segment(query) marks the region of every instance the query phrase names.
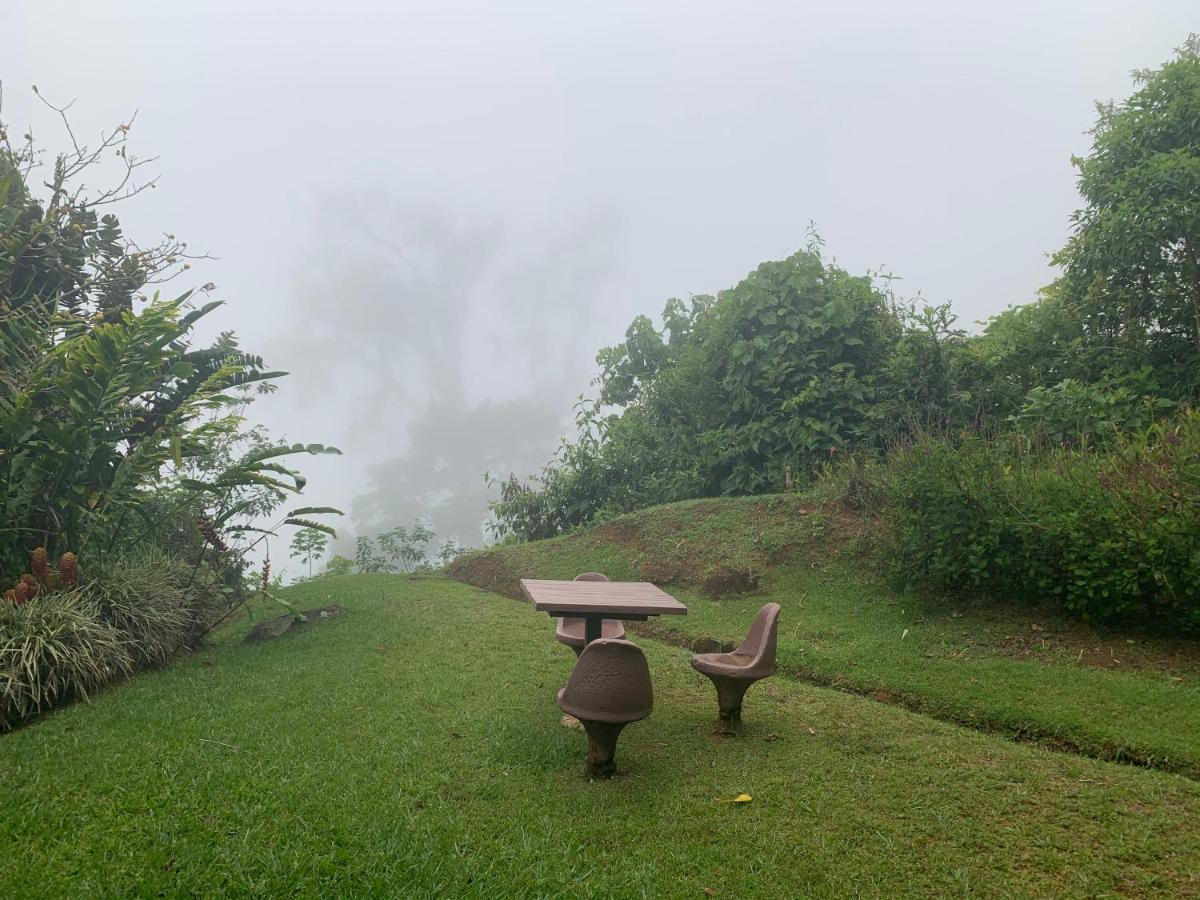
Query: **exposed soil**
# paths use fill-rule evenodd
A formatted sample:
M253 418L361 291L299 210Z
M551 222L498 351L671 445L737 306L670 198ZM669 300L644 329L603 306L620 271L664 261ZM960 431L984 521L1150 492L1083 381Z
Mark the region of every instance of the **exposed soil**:
M510 570L500 553L493 551L466 554L455 559L447 569L450 577L482 589L520 600L524 599L519 584L519 577Z
M700 586L701 591L706 597L719 598L724 596L746 594L758 589L760 581L759 576L749 570L736 570L723 568L712 572L705 577Z
M1082 623L1062 623L1045 624L1035 621L1030 623L1030 632L1007 636L994 650L1014 659L1054 662L1067 658L1091 667L1113 670L1162 672L1175 677L1200 676L1200 641L1168 638L1156 635L1129 634L1112 635Z

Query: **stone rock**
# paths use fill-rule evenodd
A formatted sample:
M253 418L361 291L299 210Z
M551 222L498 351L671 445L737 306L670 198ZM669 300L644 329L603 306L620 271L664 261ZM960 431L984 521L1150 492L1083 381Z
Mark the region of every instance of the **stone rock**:
M320 622L339 614L345 609L337 603L329 606L302 611L295 614L289 614L258 623L243 639L243 643L258 643L280 637L284 634L310 623Z

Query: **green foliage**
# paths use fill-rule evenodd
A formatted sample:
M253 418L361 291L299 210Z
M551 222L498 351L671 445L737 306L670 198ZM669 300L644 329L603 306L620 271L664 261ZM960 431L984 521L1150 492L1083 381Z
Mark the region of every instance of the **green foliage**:
M981 590L990 595L1027 603L1049 600L1066 610L1096 621L1151 620L1180 630L1200 631L1200 557L1196 552L1196 535L1200 533L1200 415L1189 411L1173 422L1157 424L1140 433L1118 433L1109 452L1099 454L1084 448L1043 448L1018 437L1002 442L988 442L973 436L957 443L931 438L893 455L885 475L892 498L886 515L893 535L892 565L912 582L945 591Z
M374 540L365 535L361 535L356 538L356 548L354 564L358 572L363 574L382 573L389 571L387 559L381 554Z
M189 590L173 570L175 563L158 552L143 551L113 560L89 580L88 596L95 604L102 618L122 633L135 665L149 667L164 664L183 646L197 625L195 605L189 602Z
M308 570L308 577L312 578L312 567L313 561L323 556L328 546L329 535L322 530L312 527L303 527L294 533L290 547L290 557L295 558L300 558L306 563Z
M436 555L437 562L443 567L447 566L460 556L467 552L467 548L461 545L458 541L452 539L444 542L439 549Z
M1123 103L1099 103L1091 153L1074 161L1079 173L1079 189L1087 205L1074 215L1075 233L1054 260L1065 267L1063 291L1073 308L1081 345L1104 368L1114 364L1123 369L1154 367L1168 396L1196 396L1200 386L1200 37L1193 35L1163 67L1134 73L1139 89Z
M0 603L0 730L9 728L20 720L71 699L86 698L99 687L132 671L134 663L127 636L103 618L91 598L79 590L44 593L23 605Z
M323 576L339 576L351 574L354 570L355 562L341 555L336 554L327 562Z
M136 669L164 665L184 647L195 647L214 625L241 602L239 587L229 587L212 568L189 564L150 548L127 555L114 556L87 573L86 584L75 590L47 590L25 604L0 603L0 729L73 698L86 698L95 689Z
M762 264L735 288L685 304L671 299L664 311L662 332L641 316L631 325L624 344L599 352L601 402L628 404L619 415L601 415L597 407L582 402L578 408L579 440L566 444L535 486L506 481L493 508L495 533L541 538L605 515L692 496L759 493L783 488L791 479L809 475L833 455L878 442L882 434L874 409L889 353L905 326L869 276L853 276L821 259L815 236L806 250L781 261Z
M383 573L402 572L410 574L428 569L427 546L435 537L434 532L425 524L417 522L410 528L399 526L377 535L374 539L360 535L356 540L356 568L361 573ZM442 552L461 552L456 543L452 541L443 546Z
M622 344L600 351L599 405L579 406L579 434L535 480L504 480L492 508L494 534L513 540L545 539L622 512L689 497L761 493L799 488L893 520L896 563L911 579L942 587L975 587L1017 599L1047 599L1097 620L1141 617L1196 628L1195 471L1184 450L1194 445L1195 417L1164 421L1200 399L1200 41L1194 35L1162 68L1136 73L1137 90L1126 102L1100 105L1090 154L1075 160L1083 202L1070 240L1055 258L1064 273L1031 304L1008 309L973 337L957 326L950 305L928 306L896 298L888 275L854 276L821 260L819 238L785 261L765 263L732 290L667 305L660 330L644 315L633 321Z
M169 300L145 291L188 268L186 245L169 235L161 244L143 249L126 240L116 215L96 212L138 190L88 191L81 182L101 151L115 150L131 172L139 165L125 153L125 125L92 150L80 146L56 159L44 201L34 197L29 188L40 157L31 143L16 147L0 137L0 484L0 569L19 567L31 547L44 546L54 555L69 548L96 558L150 541L164 517L194 517L213 507L209 533L175 529L171 539L191 541L191 552L222 542L218 532L240 517L258 516L305 486L303 477L279 462L283 455L337 451L317 445L276 446L254 431L247 451L234 453L252 386L264 392L281 373L266 370L260 358L243 352L228 331L206 348L191 345L194 326L221 306L189 291Z
M1103 382L1085 384L1069 378L1054 386L1031 388L1022 407L1009 418L1019 432L1035 439L1044 437L1056 443L1080 443L1096 445L1117 437L1124 430L1143 430L1177 406L1173 401L1147 394L1139 395L1130 387Z

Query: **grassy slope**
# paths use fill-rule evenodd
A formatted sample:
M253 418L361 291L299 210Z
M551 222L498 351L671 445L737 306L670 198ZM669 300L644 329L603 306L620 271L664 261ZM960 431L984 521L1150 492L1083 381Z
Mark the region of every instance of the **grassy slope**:
M946 603L891 589L848 552L838 559L836 549L855 545L854 523L844 517L813 512L794 496L689 502L640 512L592 530L557 539L475 553L453 566L455 577L512 595L519 577L569 578L583 570L600 570L615 578L649 578L665 585L690 605L688 616L654 621L648 633L689 639L704 635L731 642L741 637L759 604L769 598L783 605L778 659L789 672L812 680L866 693L950 720L1081 751L1101 758L1131 760L1200 778L1200 644L1094 632L1027 609ZM702 586L720 575L748 571L762 574L760 589L752 596L706 599ZM1088 662L1116 665L1133 662L1133 668L1105 669L1080 663L1079 651Z
M355 575L291 589L290 598L305 606L342 601L347 614L311 630L254 648L236 644L236 630L210 649L0 738L0 833L6 849L0 896L286 895L291 896L700 896L703 889L740 897L949 894L1083 896L1111 893L1193 895L1200 890L1200 785L1187 779L1023 746L844 693L775 678L748 695L746 736L724 740L711 733L715 706L711 686L688 667L686 651L644 641L656 685L654 715L626 730L617 754L622 773L610 783L591 783L582 776L583 734L560 726L554 696L574 658L551 638L551 622L528 607L445 580ZM755 797L747 806L720 802L744 791Z

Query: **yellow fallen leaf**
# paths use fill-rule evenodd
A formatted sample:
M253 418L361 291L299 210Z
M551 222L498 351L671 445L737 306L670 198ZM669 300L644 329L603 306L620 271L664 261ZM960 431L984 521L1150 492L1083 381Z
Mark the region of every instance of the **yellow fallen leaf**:
M722 800L721 802L734 803L746 803L751 802L752 798L749 794L741 793L736 798Z

